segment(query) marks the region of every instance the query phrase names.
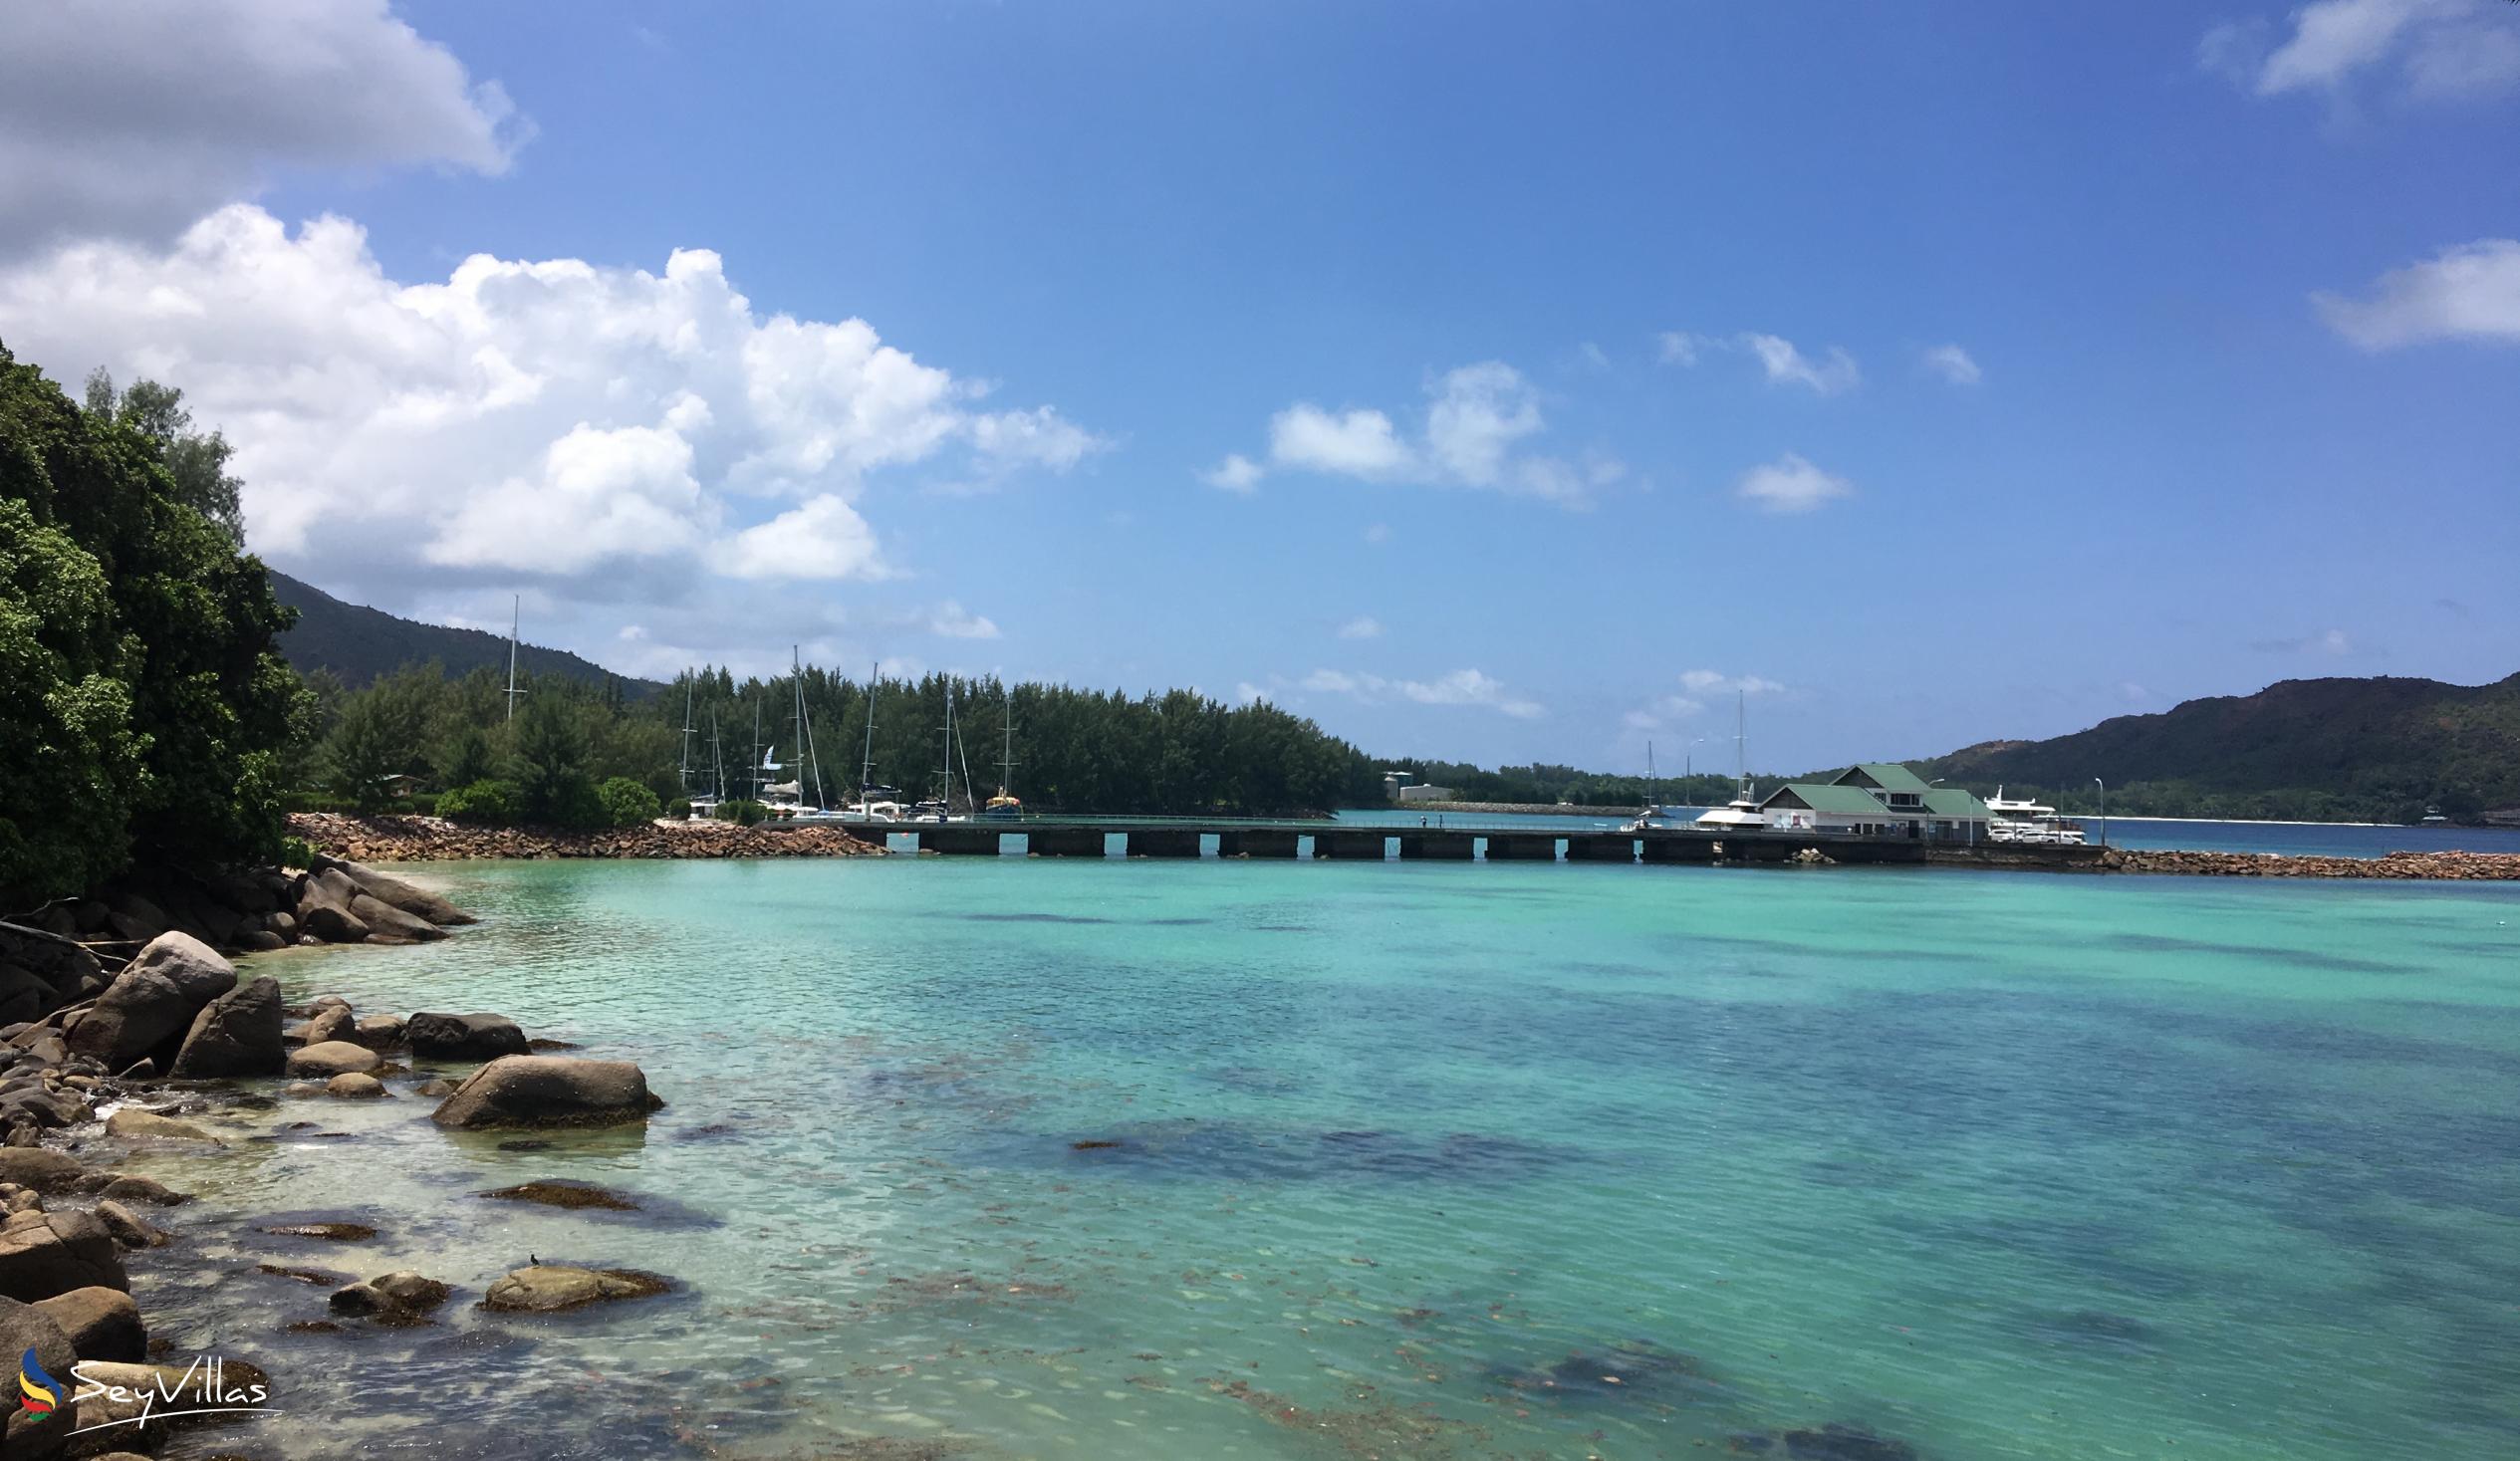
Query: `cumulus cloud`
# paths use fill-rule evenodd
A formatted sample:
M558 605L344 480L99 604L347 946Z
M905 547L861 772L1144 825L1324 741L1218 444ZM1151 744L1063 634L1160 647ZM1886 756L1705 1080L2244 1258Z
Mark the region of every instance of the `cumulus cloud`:
M2487 96L2520 84L2520 28L2513 27L2501 0L2317 0L2290 13L2289 32L2274 38L2262 20L2226 23L2212 27L2199 39L2197 64L2264 98L2311 91L2339 98L2359 77L2389 77L2403 95L2420 101L2453 101Z
M1924 366L1953 384L1966 385L1980 383L1982 371L1971 356L1960 345L1948 344L1926 349L1921 356Z
M102 240L72 245L0 270L0 339L72 382L96 365L180 385L199 419L219 425L235 445L251 541L281 566L321 568L333 579L410 576L413 556L444 569L531 575L600 593L614 565L674 560L682 573L755 579L868 580L886 573L877 533L855 504L870 475L912 467L966 482L1071 470L1101 443L1047 406L989 411L986 385L914 359L860 320L821 322L757 313L708 250L676 250L659 273L571 260L464 259L444 280L404 285L386 277L357 224L327 216L292 232L260 207L237 203L212 213L166 248Z
M111 237L160 245L216 206L255 193L280 170L435 166L489 173L504 171L529 129L496 81L476 82L456 58L392 15L385 0L85 0L0 5L0 257L21 255L62 240Z
M1247 495L1255 491L1265 471L1257 463L1238 453L1229 455L1215 467L1201 474L1201 480L1210 486L1228 492Z
M1741 478L1736 487L1736 495L1768 512L1793 514L1810 513L1835 500L1852 494L1854 487L1847 479L1828 473L1797 454L1789 452L1775 462L1752 469Z
M1344 639L1367 639L1379 637L1384 633L1384 626L1374 617L1361 615L1346 621L1337 628L1337 636Z
M2312 296L2314 305L2332 329L2367 352L2437 340L2465 339L2504 343L2520 342L2520 239L2483 239L2443 249L2433 258L2382 274L2367 298L2356 300L2325 293Z
M1430 382L1422 429L1408 433L1383 409L1356 407L1336 411L1301 401L1275 414L1270 421L1268 469L1312 472L1367 481L1484 489L1581 505L1593 489L1618 481L1627 469L1617 459L1592 453L1578 460L1524 451L1523 443L1547 430L1538 391L1517 370L1502 362L1484 362L1451 369ZM1237 453L1202 475L1207 484L1231 491L1253 491L1265 469Z
M968 612L956 602L949 599L936 609L927 618L928 633L943 637L974 639L996 639L1000 637L999 626L986 616Z
M1822 395L1839 393L1860 383L1861 375L1857 361L1843 348L1832 346L1823 359L1815 361L1803 355L1792 342L1772 334L1744 333L1738 342L1758 360L1769 383L1802 385Z

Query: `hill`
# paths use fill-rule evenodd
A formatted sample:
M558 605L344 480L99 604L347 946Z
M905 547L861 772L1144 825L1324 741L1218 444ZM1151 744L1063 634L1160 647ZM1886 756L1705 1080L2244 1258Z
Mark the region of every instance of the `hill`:
M2287 679L2253 694L2188 700L2165 712L2113 718L2085 731L2037 742L1986 742L1922 764L1919 773L1985 792L2000 784L2065 799L2065 805L2088 812L2095 803L2093 777L2107 778L2111 809L2136 815L2410 822L2434 805L2456 820L2473 820L2489 810L2520 808L2520 674L2495 683L2473 687L2405 677Z
M506 668L509 650L507 638L480 630L422 623L345 602L280 572L268 574L276 599L300 613L297 624L280 636L280 648L301 674L326 667L355 690L407 664L436 659L451 678L481 667ZM637 697L664 689L658 682L620 676L576 654L524 643L518 651L519 671L561 675L595 684L618 679L625 692Z

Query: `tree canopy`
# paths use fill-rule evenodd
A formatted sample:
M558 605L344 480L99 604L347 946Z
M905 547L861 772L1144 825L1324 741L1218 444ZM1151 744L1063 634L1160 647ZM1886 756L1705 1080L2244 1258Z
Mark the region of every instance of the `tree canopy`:
M0 690L0 738L13 749L0 778L0 896L13 903L83 891L131 861L199 870L275 854L280 843L285 750L297 727L305 692L274 646L288 615L273 599L262 564L241 552L223 442L191 434L176 393L136 384L104 410L85 409L0 345L0 639L11 682Z

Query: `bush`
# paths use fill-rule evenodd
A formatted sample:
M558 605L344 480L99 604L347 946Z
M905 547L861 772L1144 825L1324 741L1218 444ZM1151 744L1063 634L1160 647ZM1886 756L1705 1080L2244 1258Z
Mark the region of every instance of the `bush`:
M768 808L761 802L748 800L738 800L721 803L717 810L717 819L733 822L740 826L753 826L765 820L768 815Z
M437 815L456 822L474 825L514 826L521 816L523 797L521 790L514 782L498 779L485 779L441 793L437 800Z
M666 809L667 815L678 820L689 818L692 809L690 801L686 799L676 799Z
M281 866L301 869L311 869L317 856L317 850L303 839L293 836L283 837L281 845Z
M655 794L640 782L625 777L614 777L603 783L598 792L609 826L624 828L653 822L663 813Z

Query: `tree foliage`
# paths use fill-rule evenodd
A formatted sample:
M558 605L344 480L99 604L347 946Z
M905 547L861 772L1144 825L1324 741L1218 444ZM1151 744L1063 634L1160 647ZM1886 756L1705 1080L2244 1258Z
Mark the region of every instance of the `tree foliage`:
M174 474L170 447L189 429L172 400L151 393L136 414L90 412L71 402L56 385L0 348L0 503L13 507L6 529L12 601L43 623L32 644L13 632L8 649L29 667L29 684L5 691L5 741L20 769L0 785L0 894L12 901L79 891L132 859L164 867L207 868L277 854L286 748L300 727L304 689L273 646L288 617L272 597L262 564L240 553L235 535L206 516ZM36 598L58 603L63 619L29 607Z

